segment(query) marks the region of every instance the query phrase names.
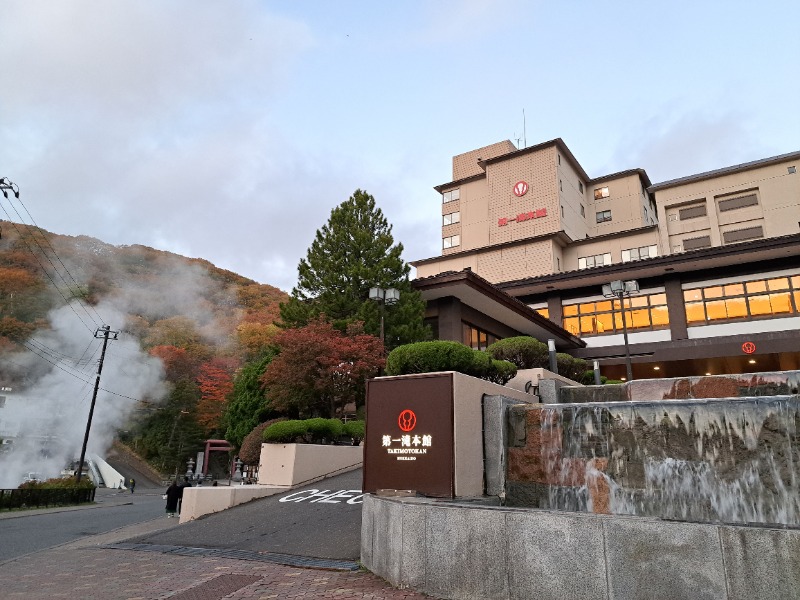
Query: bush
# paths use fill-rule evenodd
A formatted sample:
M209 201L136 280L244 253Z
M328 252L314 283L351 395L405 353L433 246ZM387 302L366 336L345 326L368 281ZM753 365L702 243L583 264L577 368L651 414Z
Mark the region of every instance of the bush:
M549 369L549 356L548 349L546 344L530 336L518 336L500 340L492 344L487 348L487 352L496 360L504 360L513 363L519 369L542 368Z
M305 442L308 431L308 427L305 421L295 420L288 420L275 423L265 429L263 435L263 441L270 443L293 443L297 441Z
M572 357L571 355L564 353L557 353L556 356L557 360L558 374L577 382L581 382L588 366L588 362L582 359Z
M353 441L353 445L359 445L365 436L365 421L361 420L355 420L344 423L344 435L351 437Z
M448 341L432 341L405 345L394 349L387 357L386 375L401 375L445 371L455 371L474 376L500 384L504 384L516 374L516 367L512 364L494 359L485 352L474 350L458 342Z
M338 419L333 419L313 418L305 421L306 427L312 443L332 443L342 436L344 431L343 423Z
M91 489L96 487L88 476L83 476L80 482L76 481L75 477L54 478L43 481L32 481L20 484L18 489Z
M400 346L391 351L387 357L386 370L387 375L401 375L442 371L458 371L466 374L471 368L473 361L473 350L461 343L450 341L431 341L409 344Z
M260 459L261 447L264 437L264 431L274 423L286 421L282 418L277 419L272 419L258 425L249 433L243 439L239 453L239 458L247 465L258 465Z

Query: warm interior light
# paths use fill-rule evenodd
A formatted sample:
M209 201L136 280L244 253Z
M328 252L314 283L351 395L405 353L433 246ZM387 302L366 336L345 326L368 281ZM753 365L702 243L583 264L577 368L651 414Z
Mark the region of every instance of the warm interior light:
M654 366L653 369L657 371L660 370L660 366Z
M626 381L626 377L621 377L620 380L625 381Z
M704 375L709 376L712 374L709 372L708 372Z
M751 359L747 362L749 362L749 364L756 364L756 360L755 359Z

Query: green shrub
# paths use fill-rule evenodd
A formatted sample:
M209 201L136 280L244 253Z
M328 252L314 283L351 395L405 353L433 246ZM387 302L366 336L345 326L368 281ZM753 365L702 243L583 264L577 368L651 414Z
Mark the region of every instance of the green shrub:
M306 427L312 443L333 443L344 434L344 427L342 422L338 419L333 419L313 418L305 421Z
M557 360L558 374L577 382L581 382L588 366L588 362L582 359L572 357L571 355L564 353L557 353L556 356Z
M88 476L83 476L80 482L76 481L75 477L54 478L43 481L32 481L20 484L18 489L91 489L96 486Z
M458 342L448 341L433 341L405 345L394 349L388 356L386 371L388 375L401 375L445 371L456 371L498 383L504 384L516 374L516 367L512 364L496 360L484 352L472 349Z
M473 361L468 374L498 384L503 385L516 375L517 367L509 361L493 359L489 354L483 351L473 350Z
M530 336L518 336L499 340L487 347L487 351L495 360L503 360L511 362L519 369L542 368L549 369L549 357L548 348L546 344Z
M457 341L439 341L421 342L400 346L391 351L387 357L386 371L387 375L401 375L442 371L458 371L464 373L468 372L473 362L473 350Z
M303 442L308 434L308 427L305 421L297 420L289 420L275 423L265 429L263 435L264 442L279 443L293 443L297 441Z
M344 423L344 435L352 438L354 445L358 445L365 438L365 421L361 420L355 420Z

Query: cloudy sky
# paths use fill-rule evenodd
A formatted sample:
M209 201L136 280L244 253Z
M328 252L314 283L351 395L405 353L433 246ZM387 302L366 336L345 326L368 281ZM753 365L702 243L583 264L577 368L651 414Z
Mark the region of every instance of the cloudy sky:
M450 180L452 155L506 139L533 144L561 136L591 176L642 166L658 181L800 149L800 79L797 62L800 49L796 1L631 2L500 0L405 0L401 2L298 0L3 0L0 31L0 174L19 184L25 205L39 225L57 233L91 235L113 244L142 244L212 261L219 266L289 291L295 282L297 264L332 209L360 187L376 196L409 260L438 255L440 200L432 186Z

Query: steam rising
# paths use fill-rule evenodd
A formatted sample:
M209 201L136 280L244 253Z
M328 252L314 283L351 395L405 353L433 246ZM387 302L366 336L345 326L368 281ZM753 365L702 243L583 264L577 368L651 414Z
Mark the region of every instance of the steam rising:
M18 374L16 389L0 391L6 402L0 401L0 439L12 440L0 447L0 488L16 488L26 473L35 472L46 478L57 477L68 464L80 456L103 340L93 337L98 325L107 324L120 335L108 344L86 453L104 456L119 430L125 428L138 402L158 403L170 393L161 361L143 350L137 336L157 336L150 343L180 344L179 336L219 349L233 342L231 334L242 315L233 284L210 273L204 264L143 247L117 248L90 238L74 238L75 250L65 248L68 270L84 281L100 281L106 292L102 302L93 309L74 302L49 313L50 329L40 329L26 344L28 350L0 356L3 372Z
M74 304L58 309L50 314L52 329L37 333L29 343L32 348L48 348L36 351L40 356L28 353L2 358L31 375L24 389L2 392L6 397L5 405L0 410L0 438L13 437L13 441L0 456L0 488L14 488L20 483L25 473L36 472L45 478L56 477L73 460L79 456L87 422L102 344L102 339L95 339L78 318L73 308L80 314L83 309ZM103 456L110 446L119 427L126 422L139 399L160 400L165 393L162 362L142 351L136 339L121 333L118 340L108 343L86 454L96 453ZM124 323L124 315L109 305L97 310L112 323Z

